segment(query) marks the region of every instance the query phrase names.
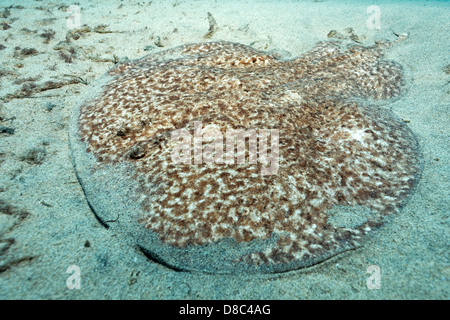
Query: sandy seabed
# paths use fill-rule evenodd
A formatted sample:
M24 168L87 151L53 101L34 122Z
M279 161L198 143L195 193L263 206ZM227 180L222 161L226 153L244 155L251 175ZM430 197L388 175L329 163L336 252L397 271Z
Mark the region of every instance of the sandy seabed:
M449 299L449 193L450 63L449 59L450 1L376 1L380 12L380 30L367 23L371 16L367 11L370 1L208 1L204 0L142 1L76 1L80 16L71 1L20 1L4 0L0 5L0 298L9 299ZM386 58L399 62L406 70L407 90L400 98L385 105L406 122L418 139L423 157L423 172L417 188L402 212L394 217L368 240L364 246L310 268L273 275L216 275L173 271L151 261L98 222L87 204L71 163L67 131L69 119L77 105L77 99L91 83L119 61L138 58L150 53L184 44L207 41L204 37L209 28L208 11L215 18L218 28L209 39L239 42L263 50L276 50L286 57L294 57L311 49L317 41L326 40L331 30L367 45L380 38L393 39L396 33L409 33L409 38L387 52ZM380 289L371 289L367 286L368 266L378 266L381 273ZM68 267L79 266L81 285L79 290L67 288ZM79 22L79 30L68 29Z

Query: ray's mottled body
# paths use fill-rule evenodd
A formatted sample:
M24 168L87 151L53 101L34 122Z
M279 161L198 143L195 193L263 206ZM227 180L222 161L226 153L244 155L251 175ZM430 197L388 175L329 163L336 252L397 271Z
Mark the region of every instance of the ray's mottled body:
M90 171L126 164L132 180L138 184L132 192L140 208L135 216L138 224L157 236L161 244L181 250L198 247L210 247L224 239L233 239L234 246L263 242L259 247L247 247L221 266L220 257L217 253L206 254L206 263L191 262L186 256L177 262L156 249L154 242L139 241L140 246L149 252L158 252L158 258L182 269L210 271L208 266L217 254L216 266L210 270L226 272L236 263L254 271L273 272L312 265L347 249L360 245L368 232L381 223L385 215L397 212L412 189L420 172L416 140L408 128L389 111L375 105L368 105L365 100L388 99L399 95L403 86L402 68L396 63L382 60L383 50L392 44L385 42L369 47L358 46L344 47L338 42L321 42L311 51L293 60L280 60L269 54L236 43L216 42L182 46L117 66L109 72L110 80L101 87L101 93L82 104L77 122L76 140L83 145L84 151L97 159ZM177 129L185 129L193 133L195 121L201 121L204 127L211 126L223 132L229 129L279 129L279 168L275 175L260 175L262 164L174 164L170 158L174 145L170 135ZM364 206L371 214L353 226L332 224L329 210ZM113 209L96 207L100 217Z

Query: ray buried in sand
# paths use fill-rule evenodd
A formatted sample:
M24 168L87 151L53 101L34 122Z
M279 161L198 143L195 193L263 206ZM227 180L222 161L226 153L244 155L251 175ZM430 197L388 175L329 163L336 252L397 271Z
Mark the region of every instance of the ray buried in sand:
M246 164L246 141L248 141L248 165L255 165L259 162L262 166L260 171L262 175L272 175L277 173L279 166L279 129L232 129L228 128L225 133L225 145L224 142L224 136L218 126L210 125L203 128L201 121L194 121L194 133L192 136L187 129L179 129L172 131L171 141L174 145L171 154L173 164L212 164L234 164L236 159L236 164ZM268 155L268 144L270 134L270 155ZM226 150L224 155L224 145Z

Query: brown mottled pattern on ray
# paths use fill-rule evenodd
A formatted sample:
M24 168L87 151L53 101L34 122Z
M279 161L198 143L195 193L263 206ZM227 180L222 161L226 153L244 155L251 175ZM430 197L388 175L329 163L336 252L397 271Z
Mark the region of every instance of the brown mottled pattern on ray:
M419 172L416 142L409 129L387 111L375 106L366 106L356 101L363 99L387 99L399 95L403 84L401 67L393 62L381 60L383 51L390 44L382 43L370 47L354 46L345 49L338 42L321 42L311 51L293 60L284 61L240 44L219 42L187 45L117 66L108 73L116 77L105 88L103 95L82 106L79 122L81 136L101 164L132 163L135 167L135 177L141 185L143 215L139 222L154 231L163 242L178 247L209 244L228 236L242 242L268 238L274 233L280 236L274 248L242 257L248 263L276 263L317 258L324 253L336 251L345 244L355 245L387 214L396 212L410 192ZM279 171L273 175L260 175L261 165L238 164L190 165L171 163L171 152L174 145L170 140L173 129L185 128L193 135L193 121L201 121L204 127L213 125L225 135L226 129L279 129ZM327 213L334 205L365 206L374 212L372 219L356 228L335 227L329 223Z

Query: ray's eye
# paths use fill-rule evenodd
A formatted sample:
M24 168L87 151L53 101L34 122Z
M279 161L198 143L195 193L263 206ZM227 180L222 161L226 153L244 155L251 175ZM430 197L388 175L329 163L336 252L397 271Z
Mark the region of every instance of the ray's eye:
M140 143L142 144L137 144L132 147L129 153L129 157L132 159L136 160L141 158L145 156L146 152L144 145L144 144Z

